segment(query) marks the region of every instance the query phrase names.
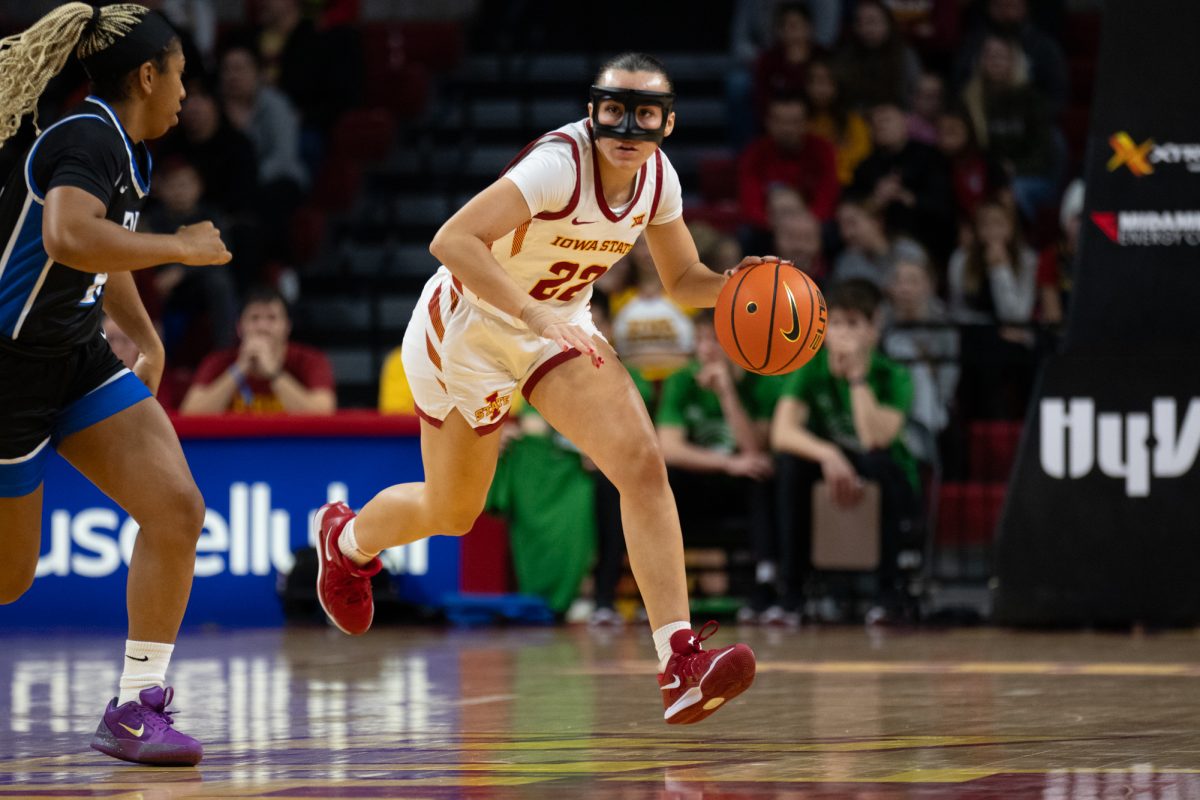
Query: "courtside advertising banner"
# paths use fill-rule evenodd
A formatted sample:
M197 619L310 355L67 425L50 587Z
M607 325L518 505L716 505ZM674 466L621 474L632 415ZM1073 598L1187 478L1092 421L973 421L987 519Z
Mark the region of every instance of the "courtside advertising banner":
M1193 624L1200 621L1200 478L1195 461L1200 444L1200 121L1200 93L1194 89L1200 63L1194 32L1200 29L1200 2L1167 0L1150 4L1127 0L1105 2L1102 41L1086 163L1086 194L1081 243L1062 354L1046 363L1031 403L998 537L996 615L1000 622L1022 624Z
M422 479L418 439L414 436L331 436L299 437L283 435L276 437L182 438L185 455L206 503L204 527L197 548L195 577L184 625L265 626L281 624L284 619L277 591L282 576L292 569L295 549L309 545L309 519L324 501L344 500L356 509L389 485ZM129 560L138 531L137 523L57 455L48 461L45 485L41 555L33 588L12 605L0 607L0 628L100 627L123 628L126 622L125 587ZM459 541L451 537L435 537L387 552L385 560L403 600L436 606L443 594L459 590Z

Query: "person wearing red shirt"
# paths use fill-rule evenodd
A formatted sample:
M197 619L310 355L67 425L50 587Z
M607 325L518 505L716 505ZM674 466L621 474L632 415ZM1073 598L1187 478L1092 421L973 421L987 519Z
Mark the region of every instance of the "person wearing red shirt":
M791 187L799 192L811 212L822 222L830 220L835 212L840 191L834 147L829 141L807 132L808 103L800 96L781 96L772 99L768 106L766 120L766 134L752 141L739 157L739 199L744 221L751 230L750 237L770 237L767 197L771 189L781 185Z
M281 412L297 414L331 414L336 408L333 372L328 358L318 350L289 341L291 324L284 298L275 289L261 288L248 293L238 324L239 346L212 353L202 361L180 408L182 414L206 414L250 412Z

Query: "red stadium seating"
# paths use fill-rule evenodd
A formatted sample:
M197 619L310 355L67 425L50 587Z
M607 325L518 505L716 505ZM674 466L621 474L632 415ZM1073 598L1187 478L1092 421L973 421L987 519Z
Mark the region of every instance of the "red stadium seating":
M737 159L733 157L718 157L714 156L702 159L699 166L699 180L701 196L706 204L714 204L721 201L736 200L737 196Z
M394 142L396 130L396 124L394 116L390 110L382 108L352 109L341 116L334 129L332 139L332 155L362 162L377 161L387 156Z

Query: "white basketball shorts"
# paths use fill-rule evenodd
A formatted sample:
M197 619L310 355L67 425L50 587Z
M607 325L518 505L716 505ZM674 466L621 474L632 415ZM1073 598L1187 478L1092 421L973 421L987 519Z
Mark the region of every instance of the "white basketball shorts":
M577 350L564 351L555 343L509 323L477 307L463 297L461 286L443 266L426 284L403 338L402 361L419 417L437 427L456 409L481 437L501 427L510 408L514 393L520 388L527 402L535 384L554 367L580 354ZM587 306L570 321L594 337L601 337Z

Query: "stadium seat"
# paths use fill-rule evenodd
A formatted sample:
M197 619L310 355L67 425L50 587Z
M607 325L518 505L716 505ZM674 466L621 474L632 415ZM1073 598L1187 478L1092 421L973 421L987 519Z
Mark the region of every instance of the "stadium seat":
M724 233L735 234L742 221L740 210L735 201L728 200L717 203L689 206L685 211L685 218L690 222L705 222Z
M383 108L361 108L351 110L342 115L334 127L332 153L337 156L364 162L380 160L387 156L394 142L396 129L395 118L390 110Z
M699 174L700 192L706 204L712 204L728 200L737 200L737 158L730 156L726 157L712 156L701 158L699 166Z
M978 481L1006 482L1011 474L1021 433L1021 423L1010 421L974 421L969 424L968 442L971 478Z
M292 217L290 244L292 258L297 263L306 263L316 256L324 241L327 222L326 214L318 207L311 205L305 205L298 209Z
M358 193L362 178L360 167L354 160L334 154L325 161L315 183L313 197L322 209L329 211L345 211L352 205Z

